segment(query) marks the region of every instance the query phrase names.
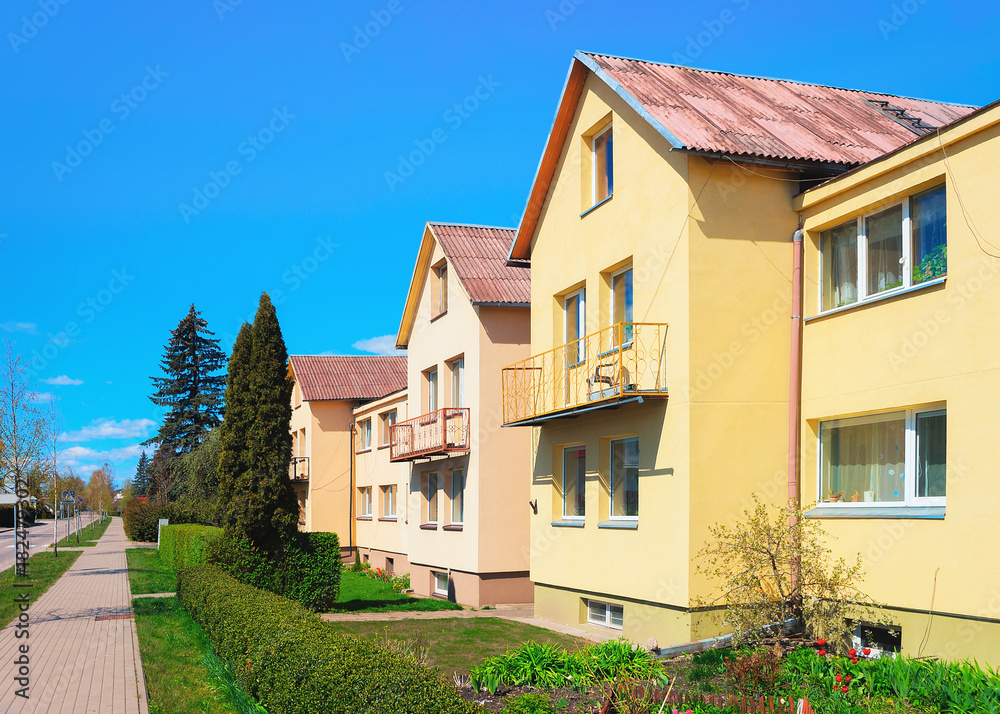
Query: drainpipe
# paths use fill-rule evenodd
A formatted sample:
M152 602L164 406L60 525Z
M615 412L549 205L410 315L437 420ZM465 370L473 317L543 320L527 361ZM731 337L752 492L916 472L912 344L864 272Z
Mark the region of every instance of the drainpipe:
M798 228L793 236L792 306L789 407L788 476L788 505L797 510L801 505L799 481L800 469L801 374L802 370L802 316L803 296L802 267L804 250L802 220L800 215ZM794 590L800 575L800 562L795 557L792 562L791 584ZM794 515L790 520L789 526L794 527L796 523Z
M348 523L349 549L349 553L353 554L356 537L356 524L354 516L355 510L354 497L355 499L355 488L354 484L355 476L355 454L354 443L356 422L352 421L349 426L349 451L350 455L349 496L349 519Z

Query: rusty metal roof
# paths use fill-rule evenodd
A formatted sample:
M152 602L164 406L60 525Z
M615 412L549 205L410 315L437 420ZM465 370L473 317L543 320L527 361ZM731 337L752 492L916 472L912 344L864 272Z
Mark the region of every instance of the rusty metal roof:
M429 223L429 227L443 250L473 304L480 305L529 305L531 296L529 268L507 266L507 254L515 233L514 229L457 224Z
M290 369L300 387L303 401L338 400L367 400L376 399L407 388L407 356L339 356L317 355L294 355L289 357Z
M574 56L613 88L678 149L784 161L829 163L852 166L873 160L974 111L975 107L922 100L879 93L732 74L588 53L579 52Z

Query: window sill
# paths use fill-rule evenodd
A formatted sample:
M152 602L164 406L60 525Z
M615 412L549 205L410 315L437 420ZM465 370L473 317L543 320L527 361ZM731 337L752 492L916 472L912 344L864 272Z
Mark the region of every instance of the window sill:
M857 302L824 311L816 315L804 319L806 323L833 315L861 308L865 306L894 298L914 292L945 284L947 276L928 281L906 288L899 288L884 292Z
M429 523L425 524L421 524L419 529L426 530L437 530L438 527L436 523Z
M463 524L450 524L443 526L442 530L447 531L463 531Z
M381 522L395 522L398 520L397 517L393 516L394 517L380 517L378 520Z
M638 526L638 520L610 520L598 523L598 528L615 529L620 529L637 530Z
M391 444L383 444L377 447L378 450L383 450L391 447L393 445Z
M580 218L584 217L598 208L603 205L607 203L612 199L614 194L612 193L586 210L580 214Z
M550 526L557 527L568 527L583 528L585 525L585 519L580 519L578 520L574 519L572 520L566 520L552 521Z
M920 519L941 520L945 519L945 506L866 506L818 506L808 511L804 515L808 518L868 519Z
M447 309L430 318L430 322L434 322L441 318L447 314Z
M356 520L363 521L373 521L372 516L367 516L361 515L363 516L358 516L357 515Z
M368 453L372 451L371 447L367 447L369 448L362 449L355 452L355 454L361 454Z

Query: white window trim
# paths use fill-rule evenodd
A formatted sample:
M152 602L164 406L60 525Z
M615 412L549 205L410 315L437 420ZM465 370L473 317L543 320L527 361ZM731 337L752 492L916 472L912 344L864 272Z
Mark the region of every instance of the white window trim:
M436 411L440 408L440 400L439 387L440 375L437 366L425 370L427 389L427 397L428 413ZM433 380L431 377L433 374Z
M440 517L440 504L437 497L440 490L440 472L434 471L426 473L425 482L422 486L423 495L427 506L427 519L424 525L437 525ZM434 491L435 495L434 503L435 507L434 519L431 518L430 507L431 500L430 495L430 481L432 476L434 477L435 485Z
M383 503L383 518L397 518L396 486L394 485L384 486L382 499ZM391 512L386 508L387 502L387 498L392 507Z
M585 358L586 312L586 288L582 287L564 295L562 301L563 305L564 327L563 344L568 345L570 341L568 328L569 324L568 315L568 304L571 299L575 297L579 298L576 317L578 338L577 341L577 350L576 361L568 366L574 366L583 362Z
M465 365L464 356L455 359L449 362L449 369L451 381L451 388L452 392L451 397L452 407L464 407ZM458 384L457 396L455 392L456 373Z
M464 469L454 469L451 471L450 486L450 508L451 524L456 525L464 525L465 496L465 490L466 482ZM458 520L454 520L455 500L455 479L454 477L456 473L461 474L462 482L462 518Z
M448 573L437 571L432 571L434 582L434 594L448 596L448 586L450 582L450 577ZM438 584L439 580L439 576L443 576L445 581L444 590L440 589Z
M366 452L371 450L371 437L372 421L370 417L369 417L358 422L359 435L361 443L356 453Z
M939 187L943 188L946 184L941 184L916 192L896 201L855 217L857 235L856 246L858 261L858 298L854 303L823 309L823 287L825 283L824 246L821 234L850 222L850 220L841 221L820 233L819 250L819 269L818 314L824 314L880 299L920 287L936 284L940 279L927 280L916 285L912 283L912 261L913 237L910 207L913 198ZM866 223L868 218L897 207L902 206L902 216L903 282L899 287L868 294L868 243Z
M615 516L614 493L615 489L614 484L614 445L617 443L624 443L630 441L635 441L638 452L638 437L626 437L624 438L611 440L609 447L609 487L609 520L622 521L638 521L638 515L634 516Z
M382 439L382 446L387 446L391 445L391 427L395 425L398 418L398 411L395 409L382 413L381 418L383 430ZM389 421L390 417L393 418L391 422Z
M616 309L615 290L615 280L628 272L632 272L634 265L630 264L614 272L610 276L610 309L609 320L610 326L618 324L615 320ZM634 272L632 283L633 288L631 298L633 315L631 320L626 313L624 323L627 324L634 322ZM611 342L613 347L617 348L615 341L615 335L612 334ZM632 344L632 340L627 340L621 347L627 347ZM628 311L626 306L625 312Z
M586 449L585 445L578 444L576 445L563 447L562 454L562 520L584 521L587 515L572 515L567 513L567 493L566 484L567 480L566 467L566 453L570 450L584 449L584 458L586 458ZM587 480L584 479L584 486Z
M611 611L612 606L622 610L622 619L624 625L624 607L617 604L594 600L586 600L587 616L587 623L605 627L616 630L622 630L623 626L616 625L612 624ZM594 619L591 614L591 607L595 605L603 606L605 615L602 620Z
M363 517L372 517L372 486L361 487L361 511L360 515Z
M599 199L597 197L597 145L598 139L613 130L613 121L592 136L590 144L591 152L591 179L592 196L591 207L595 206L611 197L613 194L613 187L606 197ZM612 148L612 163L614 157ZM614 170L612 164L612 176Z
M883 411L853 417L825 419L820 422L817 440L817 502L825 508L852 509L896 508L900 509L929 506L945 506L947 497L920 497L916 495L917 480L916 421L918 415L941 412L947 415L946 403L925 406ZM831 421L866 423L881 416L905 411L905 428L904 441L905 447L904 470L904 481L905 489L903 501L891 502L892 501L854 502L841 500L835 503L824 501L823 494L822 472L824 459L822 440L823 436L823 425Z

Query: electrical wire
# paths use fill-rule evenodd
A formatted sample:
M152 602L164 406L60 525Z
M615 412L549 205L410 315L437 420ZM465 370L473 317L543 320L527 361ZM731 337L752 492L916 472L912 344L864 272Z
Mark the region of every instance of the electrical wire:
M936 132L940 148L944 157L944 161L948 176L962 211L963 217L967 226L974 237L980 250L989 257L1000 259L1000 255L992 253L987 250L983 246L983 241L996 250L1000 251L999 247L982 237L976 228L969 212L965 205L952 169L950 165L950 159L941 138L940 129L939 127Z

